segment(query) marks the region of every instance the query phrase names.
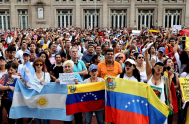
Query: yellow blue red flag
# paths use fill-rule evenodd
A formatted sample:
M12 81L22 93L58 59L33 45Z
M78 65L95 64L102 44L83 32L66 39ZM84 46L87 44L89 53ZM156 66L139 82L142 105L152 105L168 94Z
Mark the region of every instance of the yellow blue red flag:
M106 76L108 77L105 77L106 88L105 111L105 121L108 122L112 122L116 124L163 124L165 121L169 113L169 107L160 101L152 89L148 84L124 79L112 77Z
M97 111L95 110L103 109L105 106L105 82L95 82L93 83L82 84L72 85L67 85L68 91L67 99L66 100L66 113L67 115L71 115L75 113L82 112Z

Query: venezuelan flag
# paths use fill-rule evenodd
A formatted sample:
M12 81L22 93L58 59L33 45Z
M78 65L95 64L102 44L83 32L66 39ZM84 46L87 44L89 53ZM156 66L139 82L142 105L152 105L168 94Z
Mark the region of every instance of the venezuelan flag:
M144 83L127 80L113 77L107 77L109 76L105 77L106 87L106 94L105 117L105 121L108 122L112 122L116 124L163 124L165 121L169 113L169 107L160 101L154 92L149 85Z
M82 112L97 111L95 110L103 109L105 106L105 82L96 82L94 83L81 84L75 85L67 85L68 91L68 93L66 101L66 113L67 115L71 115L75 113Z

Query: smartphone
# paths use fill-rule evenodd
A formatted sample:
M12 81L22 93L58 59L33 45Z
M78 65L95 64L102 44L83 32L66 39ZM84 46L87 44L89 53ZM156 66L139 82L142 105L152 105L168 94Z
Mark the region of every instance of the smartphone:
M171 69L168 65L167 70L169 71Z
M187 37L182 37L182 41L183 39L185 42L186 38Z

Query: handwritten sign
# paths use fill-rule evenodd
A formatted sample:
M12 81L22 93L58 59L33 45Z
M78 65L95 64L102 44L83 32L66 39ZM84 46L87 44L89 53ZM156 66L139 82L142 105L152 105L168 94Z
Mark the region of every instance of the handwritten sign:
M59 73L60 84L69 84L74 82L75 77L74 73Z
M179 78L181 88L183 96L184 101L189 101L189 78Z
M189 37L186 37L185 44L185 45L187 49L188 52L189 50Z
M180 31L182 27L180 26L182 25L173 25L173 29L178 29L178 31Z
M43 88L44 85L41 85L39 80L34 78L35 79L30 81L27 83L27 87L28 86L33 89L40 93Z

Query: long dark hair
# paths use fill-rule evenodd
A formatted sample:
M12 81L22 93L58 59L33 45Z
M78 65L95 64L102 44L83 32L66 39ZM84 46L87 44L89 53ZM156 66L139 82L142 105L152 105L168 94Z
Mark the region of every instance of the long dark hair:
M188 62L186 67L184 68L183 72L185 72L189 73L189 62Z
M42 52L39 54L39 58L42 54L45 54L46 57L45 64L47 68L48 73L50 71L51 63L50 63L48 55L47 56L46 52Z
M140 74L139 70L137 69L135 65L132 65L136 68L133 70L133 75L138 81L139 83L141 81ZM124 67L122 74L121 72L120 77L121 78L123 78L125 73L126 73L126 71Z

